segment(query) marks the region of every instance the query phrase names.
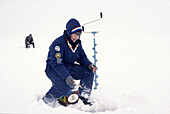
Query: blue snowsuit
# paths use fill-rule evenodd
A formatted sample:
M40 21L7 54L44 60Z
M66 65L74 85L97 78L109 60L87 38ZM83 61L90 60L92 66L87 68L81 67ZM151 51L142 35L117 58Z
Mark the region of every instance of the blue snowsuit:
M52 84L52 85L51 89L47 92L45 96L50 99L54 98L56 99L68 94L70 92L71 88L70 86L66 85L66 83L65 81L68 76L72 76L74 79L79 80L80 80L80 85L83 87L79 89L80 95L81 96L86 97L88 96L89 97L91 93L94 75L91 70L88 69L88 65L92 63L88 60L88 59L82 47L81 42L80 40L76 41L76 42L76 46L73 46L75 45L72 41L72 43L69 43L74 47L74 51L69 47L68 42L71 42L71 40L70 35L72 30L77 27L80 27L80 25L78 21L74 19L72 19L67 23L66 28L66 30L65 30L63 35L54 40L49 49L46 67L46 70L45 70L47 77L51 80ZM79 63L80 64L75 64L75 62ZM79 46L77 47L76 47L77 45Z

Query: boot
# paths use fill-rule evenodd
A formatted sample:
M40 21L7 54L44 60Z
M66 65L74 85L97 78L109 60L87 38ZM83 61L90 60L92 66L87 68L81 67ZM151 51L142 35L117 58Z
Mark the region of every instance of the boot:
M55 107L57 102L56 99L50 99L45 96L41 99L45 102L43 103L47 104L49 106L54 108Z
M93 102L88 101L88 99L81 96L78 97L83 101L83 103L86 105L92 106L93 104Z

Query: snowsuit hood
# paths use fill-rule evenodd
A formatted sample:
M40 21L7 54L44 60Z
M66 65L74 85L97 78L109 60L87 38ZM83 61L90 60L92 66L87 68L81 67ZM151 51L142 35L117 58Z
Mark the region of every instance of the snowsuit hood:
M69 20L66 25L67 35L70 37L71 34L77 32L78 31L82 31L80 23L77 21L79 20L77 20L73 18Z

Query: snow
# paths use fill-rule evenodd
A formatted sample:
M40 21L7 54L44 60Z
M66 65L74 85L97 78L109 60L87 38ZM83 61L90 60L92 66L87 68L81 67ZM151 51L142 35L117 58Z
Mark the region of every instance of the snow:
M135 0L124 0L116 1L108 0L107 2L103 0L96 0L92 1L88 0L81 2L77 0L68 1L64 0L51 0L47 1L43 0L1 0L0 3L0 43L0 50L1 54L0 59L0 96L1 100L0 107L0 113L46 113L51 114L55 113L68 114L76 113L83 114L89 113L104 114L166 114L170 113L170 60L170 32L169 24L170 17L169 13L170 9L170 2L167 0L145 0L141 1ZM96 34L97 52L97 65L98 69L97 73L99 76L98 81L99 85L97 90L92 91L91 99L95 101L95 103L92 107L84 106L81 100L76 104L65 107L58 104L53 108L46 105L41 99L44 94L48 91L51 86L51 82L46 76L44 72L45 68L47 55L49 46L54 39L62 34L66 23L71 17L77 18L81 23L85 23L89 21L98 18L99 11L103 11L103 19L99 22L85 26L85 30L90 31L97 30L100 34ZM92 57L93 53L92 49L93 45L93 34L82 34L81 39L86 53L91 61L93 61ZM32 32L35 42L35 48L25 49L24 41L26 36L30 34Z

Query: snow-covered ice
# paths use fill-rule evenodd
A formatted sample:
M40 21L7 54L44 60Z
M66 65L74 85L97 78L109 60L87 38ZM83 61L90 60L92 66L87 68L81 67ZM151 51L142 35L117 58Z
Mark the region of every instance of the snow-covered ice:
M70 114L76 113L83 114L87 113L108 114L169 114L170 112L170 59L170 32L169 24L170 17L169 13L170 9L170 2L167 0L154 0L156 1L149 0L139 1L133 0L125 1L127 0L116 1L108 0L108 2L101 0L96 0L92 1L88 0L81 2L77 0L70 1L62 0L52 0L48 1L42 0L1 0L0 3L0 43L0 50L1 54L0 59L0 97L1 101L0 106L0 113L44 113L53 114L51 113ZM99 34L96 34L97 52L98 50L97 57L98 60L97 65L98 69L97 73L99 76L98 81L99 85L97 90L92 91L91 99L95 101L94 106L84 106L80 99L77 104L64 107L58 104L53 108L46 105L41 99L44 94L48 91L51 86L51 82L46 76L44 72L45 68L47 55L49 46L54 39L62 34L66 23L71 17L75 17L82 23L98 18L97 14L102 10L104 18L99 22L86 26L86 31L99 30ZM93 53L92 49L93 45L93 34L83 34L81 37L82 43L87 55L91 61L94 61L92 57ZM24 41L26 36L30 34L32 32L35 42L35 48L25 49ZM81 13L79 10L81 7Z

